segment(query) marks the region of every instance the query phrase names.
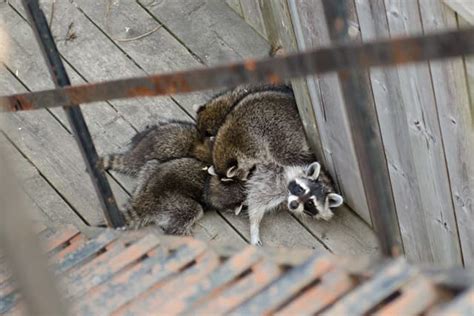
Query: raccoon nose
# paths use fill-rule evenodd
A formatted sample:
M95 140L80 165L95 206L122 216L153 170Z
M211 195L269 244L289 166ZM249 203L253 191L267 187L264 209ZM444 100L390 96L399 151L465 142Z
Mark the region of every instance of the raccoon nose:
M299 204L297 201L292 201L289 203L289 207L294 210L294 209L298 208Z

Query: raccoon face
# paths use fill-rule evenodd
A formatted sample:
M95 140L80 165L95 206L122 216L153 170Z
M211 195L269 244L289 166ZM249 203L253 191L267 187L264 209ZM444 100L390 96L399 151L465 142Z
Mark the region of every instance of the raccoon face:
M328 191L326 186L318 180L320 169L319 163L315 162L306 168L303 176L296 177L288 183L288 192L287 205L289 210L297 214L303 214L318 219L330 220L334 215L331 209L340 206L343 202L343 198L339 194Z

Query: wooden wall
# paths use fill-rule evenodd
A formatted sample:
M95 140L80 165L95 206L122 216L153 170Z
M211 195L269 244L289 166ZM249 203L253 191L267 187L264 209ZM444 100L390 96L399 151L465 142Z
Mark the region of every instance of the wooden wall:
M391 182L405 254L411 260L417 262L433 262L444 265L459 265L474 266L474 57L420 63L408 66L370 69L370 88L377 111ZM339 83L336 73L322 76L313 76L293 82L303 120L313 147L336 179L349 206L371 225L371 220L366 201ZM354 41L427 33L459 27L474 22L474 9L460 0L420 0L416 1L380 0L348 0L350 9L350 35ZM229 4L251 25L274 45L282 45L288 52L330 45L321 0L227 0Z

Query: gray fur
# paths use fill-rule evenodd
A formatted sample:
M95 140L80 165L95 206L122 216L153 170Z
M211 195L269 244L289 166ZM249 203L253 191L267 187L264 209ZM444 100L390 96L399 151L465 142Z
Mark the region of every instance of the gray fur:
M206 204L209 208L220 210L235 210L240 208L244 202L246 197L245 192L245 187L243 182L237 181L223 182L217 177L209 175L204 190L204 200Z
M172 159L187 157L194 157L209 164L212 162L211 157L211 147L208 139L202 140L197 131L195 124L189 122L179 121L168 121L149 127L145 130L139 133L133 138L129 147L125 152L105 156L99 160L99 164L106 170L110 169L133 176L136 176L139 171L148 161L155 160L159 162L165 162Z
M219 129L213 145L213 160L215 172L221 177L234 178L245 180L253 167L258 163L277 163L283 165L300 165L313 161L314 157L308 145L300 119L295 100L293 95L276 91L266 91L248 95L240 101L226 117L224 124Z
M197 128L202 137L209 137L216 136L220 127L224 124L226 117L239 102L244 98L250 95L261 92L270 91L285 93L292 96L293 92L289 85L282 84L278 85L264 84L245 84L223 92L215 96L209 101L197 110Z
M245 198L243 185L236 182L224 183L211 177L205 169L206 164L193 158L181 158L162 163L156 160L151 160L144 165L138 174L138 182L125 213L128 228L137 229L149 225L155 225L161 228L165 234L184 235L190 235L194 224L202 215L205 207L211 207L215 209L224 210L234 209L242 204Z
M328 207L328 196L336 196L341 198L335 191L329 176L321 171L318 176L309 171L309 165L291 166L283 166L273 163L268 164L258 164L256 168L245 185L247 196L245 203L248 209L250 224L251 243L254 245L262 245L259 235L259 229L260 223L264 215L269 212L278 208L282 208L292 212L298 215L308 215L316 219L320 219L329 220L333 215L333 211ZM289 190L289 184L293 181L298 181L307 189L307 193L303 196L299 197L293 196ZM318 211L308 210L305 204L309 198L315 199L315 204L318 205ZM298 202L298 207L294 210L289 208L289 203L294 200Z
M180 158L163 163L153 160L147 162L140 172L138 184L125 213L128 227L135 229L148 225L158 225L166 234L183 235L190 235L193 224L203 215L202 199L204 186L208 173L204 170L205 164L193 158Z

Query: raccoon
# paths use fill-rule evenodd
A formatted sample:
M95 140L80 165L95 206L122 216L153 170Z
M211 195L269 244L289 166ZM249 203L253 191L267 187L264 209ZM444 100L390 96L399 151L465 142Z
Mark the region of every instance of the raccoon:
M225 122L220 128L214 141L212 153L213 159L213 167L209 171L223 178L236 178L240 180L246 180L251 169L258 163L276 163L282 165L299 165L312 162L315 158L308 145L303 127L301 123L294 96L286 93L271 91L266 91L249 95L241 100L227 116Z
M194 158L179 158L162 163L157 160L151 160L147 162L138 175L139 181L124 214L129 228L136 229L149 225L158 225L166 234L179 235L190 235L192 226L203 214L202 200L204 184L208 175L204 169L206 164Z
M325 173L321 171L321 167L318 162L314 162L308 165L292 166L283 166L276 164L258 164L250 179L245 183L247 196L245 203L248 208L250 226L251 244L261 246L262 244L259 234L259 228L261 220L266 213L277 208L283 208L297 215L310 217L316 219L330 220L333 216L332 208L339 207L343 202L342 196L336 193L330 177Z
M227 114L232 111L233 107L241 100L247 96L256 93L267 91L274 91L294 95L291 86L284 84L279 85L263 84L247 84L245 85L241 85L214 96L210 101L198 108L197 113L197 128L202 137L212 137L216 136L219 128L225 121Z
M237 182L228 182L214 181L207 172L205 163L193 158L179 158L162 163L157 160L151 160L144 165L138 175L138 183L126 208L125 216L128 228L137 229L149 225L157 225L165 234L182 235L190 235L193 224L202 217L205 208L211 207L220 210L236 209L242 204L245 198L243 185Z
M244 182L236 181L228 181L226 182L222 181L217 177L209 175L204 188L204 195L203 199L209 209L210 208L223 211L230 210L234 211L238 215L244 206L243 204L246 198Z
M147 128L133 137L128 150L122 153L108 155L99 159L99 164L106 170L110 169L133 176L137 175L140 169L147 162L153 160L160 162L164 162L172 159L186 157L193 157L209 164L212 163L210 139L201 139L194 123L174 120L158 123L158 124Z

